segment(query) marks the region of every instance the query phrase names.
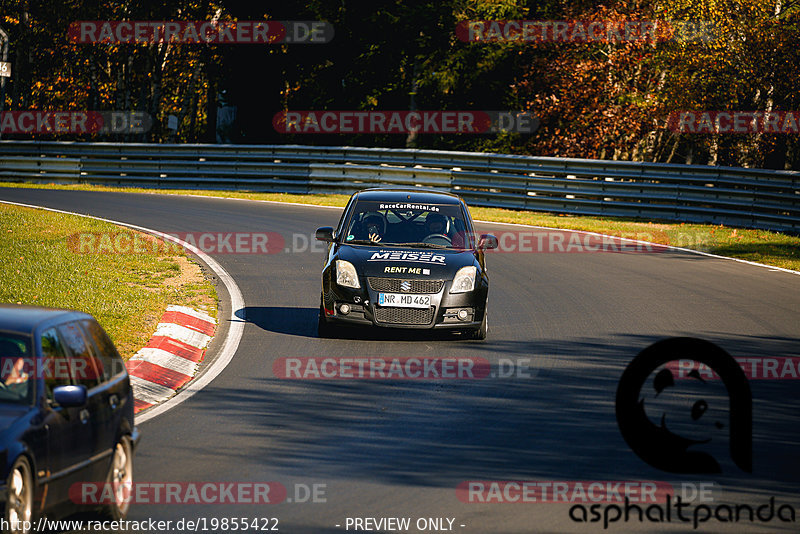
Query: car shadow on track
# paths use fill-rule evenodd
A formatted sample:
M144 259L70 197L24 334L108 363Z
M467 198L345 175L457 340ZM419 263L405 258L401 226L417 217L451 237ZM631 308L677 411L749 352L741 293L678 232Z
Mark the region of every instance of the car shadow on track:
M285 307L277 306L272 307L248 306L236 311L235 316L266 331L290 335L315 338L319 337L317 333L318 308ZM399 329L345 326L336 328L336 339L380 341L418 341L441 340L466 340L470 339L464 334L441 331Z
M219 418L244 419L249 423L236 432L259 439L270 436L259 452L271 465L292 472L413 485L455 488L465 480L666 480L674 483L699 480L696 474L681 475L662 472L645 464L624 442L615 419L615 397L620 376L635 354L658 339L651 335L619 334L596 338L516 340L498 339L485 344L439 346L436 355L463 356L475 349L492 363L492 371L500 371L501 358L549 356L551 364L529 377L502 377L496 372L481 380L288 380L260 377L241 382L234 388L208 388L197 401L201 410L213 411ZM721 475L701 475L733 492L756 491L771 495L796 495L800 485L800 468L794 458L800 439L800 427L794 424L799 403L792 380L752 380L754 474L743 473L722 456L725 466ZM799 338L707 335L736 357L794 356ZM385 346L387 355L401 347Z
M236 317L268 331L284 334L308 337L317 337L317 326L318 310L314 308L307 308L274 306L270 307L249 306L240 309L235 312Z

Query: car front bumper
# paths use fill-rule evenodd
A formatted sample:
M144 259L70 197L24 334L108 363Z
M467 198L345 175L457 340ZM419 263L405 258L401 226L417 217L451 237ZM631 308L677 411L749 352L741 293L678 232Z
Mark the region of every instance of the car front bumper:
M361 288L355 289L333 284L323 296L323 308L327 322L331 324L362 326L372 326L384 328L473 330L480 327L485 313L488 289L487 285L480 285L473 291L454 294L449 293L450 282L446 282L438 293L431 293L431 307L427 309L390 307L377 305L379 292L372 289L365 281L361 281ZM467 310L467 316L465 320L458 319L457 312L462 309ZM349 309L348 313L342 313L344 303Z

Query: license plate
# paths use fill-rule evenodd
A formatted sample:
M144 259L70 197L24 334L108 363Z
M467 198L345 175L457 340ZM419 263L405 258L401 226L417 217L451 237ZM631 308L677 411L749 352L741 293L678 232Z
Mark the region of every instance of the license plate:
M397 293L378 293L378 305L388 307L426 308L430 307L430 295L399 294Z

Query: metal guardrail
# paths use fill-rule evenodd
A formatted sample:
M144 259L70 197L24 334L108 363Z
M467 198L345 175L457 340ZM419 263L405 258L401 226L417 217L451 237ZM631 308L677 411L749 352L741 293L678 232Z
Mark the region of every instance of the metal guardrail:
M471 205L585 215L616 216L770 229L800 233L800 172L704 166L539 157L425 150L291 145L188 145L15 141L0 141L0 180L45 183L85 183L166 188L244 189L255 191L302 193L349 193L365 187L381 185L406 185L434 188L458 193Z

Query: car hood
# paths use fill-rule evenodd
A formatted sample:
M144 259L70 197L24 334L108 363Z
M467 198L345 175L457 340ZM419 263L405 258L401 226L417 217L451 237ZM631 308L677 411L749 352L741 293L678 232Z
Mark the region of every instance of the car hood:
M471 265L478 265L474 251L470 250L398 247L362 246L340 244L337 253L337 258L351 262L360 274L368 276L379 276L413 278L438 278L451 279L459 268Z

